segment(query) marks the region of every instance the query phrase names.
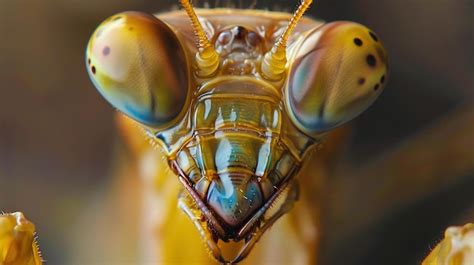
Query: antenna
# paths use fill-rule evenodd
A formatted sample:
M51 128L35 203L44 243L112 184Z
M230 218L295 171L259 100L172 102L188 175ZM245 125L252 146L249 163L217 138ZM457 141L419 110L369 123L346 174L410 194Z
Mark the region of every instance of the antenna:
M312 2L312 0L302 0L300 4L295 12L293 16L290 20L285 30L278 40L272 48L272 49L265 54L261 66L261 71L265 78L277 81L283 78L282 74L285 72L287 60L286 55L287 42L289 37L293 31L299 21Z
M198 51L196 55L196 60L198 68L198 77L208 77L213 75L217 70L219 66L220 61L219 56L214 48L209 41L204 30L203 29L193 8L189 0L180 0L181 5L182 5L190 19L193 27L195 35L198 41L197 45Z

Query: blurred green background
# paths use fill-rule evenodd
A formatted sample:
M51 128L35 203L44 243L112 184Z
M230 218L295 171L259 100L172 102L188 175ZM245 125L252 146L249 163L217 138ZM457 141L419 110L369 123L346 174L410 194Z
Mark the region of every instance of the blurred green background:
M353 184L346 196L369 193L380 188L377 183L361 182L346 170L356 169L385 172L380 166L400 158L396 154L425 148L431 156L419 162L420 171L401 175L408 180L426 179L428 188L415 196L407 195L399 204L395 195L392 206L371 215L371 203L380 204L363 198L342 199L334 205L343 204L353 212L328 214L328 225L336 235L323 248L324 264L417 264L440 237L446 226L474 220L474 136L472 128L474 120L474 0L412 0L390 1L368 0L317 0L308 15L328 21L353 20L371 27L384 42L390 57L391 72L386 90L372 107L355 121L352 138L343 158L335 182L347 186ZM28 0L0 0L0 211L22 211L37 224L41 247L48 264L66 264L76 245L65 238L85 209L102 199L101 194L107 192L113 158L117 156L117 134L114 129L113 110L94 89L86 73L84 53L88 38L99 23L112 14L127 10L137 10L151 13L165 11L177 6L177 1L139 0L132 1ZM259 1L256 6L260 8L293 10L296 1ZM340 216L347 218L343 223L360 222L355 226L347 225L338 233ZM440 172L436 180L418 172ZM409 190L410 182L396 188L402 194ZM442 148L429 148L439 142L447 144ZM243 0L241 5L248 6L253 2ZM90 241L98 235L85 235ZM417 183L411 188L415 190L423 184ZM423 171L422 166L436 169ZM453 139L461 144L451 146ZM429 137L432 141L422 142Z

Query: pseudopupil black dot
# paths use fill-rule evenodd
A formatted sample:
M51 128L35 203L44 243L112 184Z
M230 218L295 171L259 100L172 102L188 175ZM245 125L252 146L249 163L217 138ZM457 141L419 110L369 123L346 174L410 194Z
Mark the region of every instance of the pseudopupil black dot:
M367 64L371 67L375 67L376 65L376 59L374 55L370 54L366 57L366 60Z
M362 46L363 43L361 39L357 38L354 38L354 43L358 46Z
M375 33L371 32L369 32L369 34L372 38L373 40L377 42L378 40L377 35L376 37Z

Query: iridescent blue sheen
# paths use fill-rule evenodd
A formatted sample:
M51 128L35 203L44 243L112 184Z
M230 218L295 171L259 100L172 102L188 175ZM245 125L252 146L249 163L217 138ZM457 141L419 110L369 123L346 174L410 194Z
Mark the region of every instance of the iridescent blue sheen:
M209 189L208 196L208 203L219 215L227 224L234 225L238 225L255 211L261 207L263 203L263 196L256 182L254 181L248 183L245 179L249 179L248 177L237 174L231 174L225 173L219 175L217 180L213 181Z
M181 113L188 97L189 75L184 48L170 27L162 21L151 15L137 12L124 12L105 21L98 28L90 40L86 54L86 61L89 75L95 86L102 96L117 109L138 122L158 128L165 127Z

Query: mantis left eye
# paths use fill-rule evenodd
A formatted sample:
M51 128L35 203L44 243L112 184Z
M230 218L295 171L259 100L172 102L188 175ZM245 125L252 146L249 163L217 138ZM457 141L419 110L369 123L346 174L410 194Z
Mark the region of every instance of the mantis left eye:
M125 12L113 16L102 23L95 32L89 42L86 56L88 71L95 86L108 102L120 111L135 120L158 129L168 126L182 113L189 95L189 72L184 49L173 31L169 26L152 15L136 12Z
M334 22L313 30L306 35L301 45L296 48L296 55L291 66L286 91L286 107L293 121L298 128L310 136L329 130L351 120L369 107L380 94L386 81L388 65L386 53L378 37L369 29L359 24L351 22Z

